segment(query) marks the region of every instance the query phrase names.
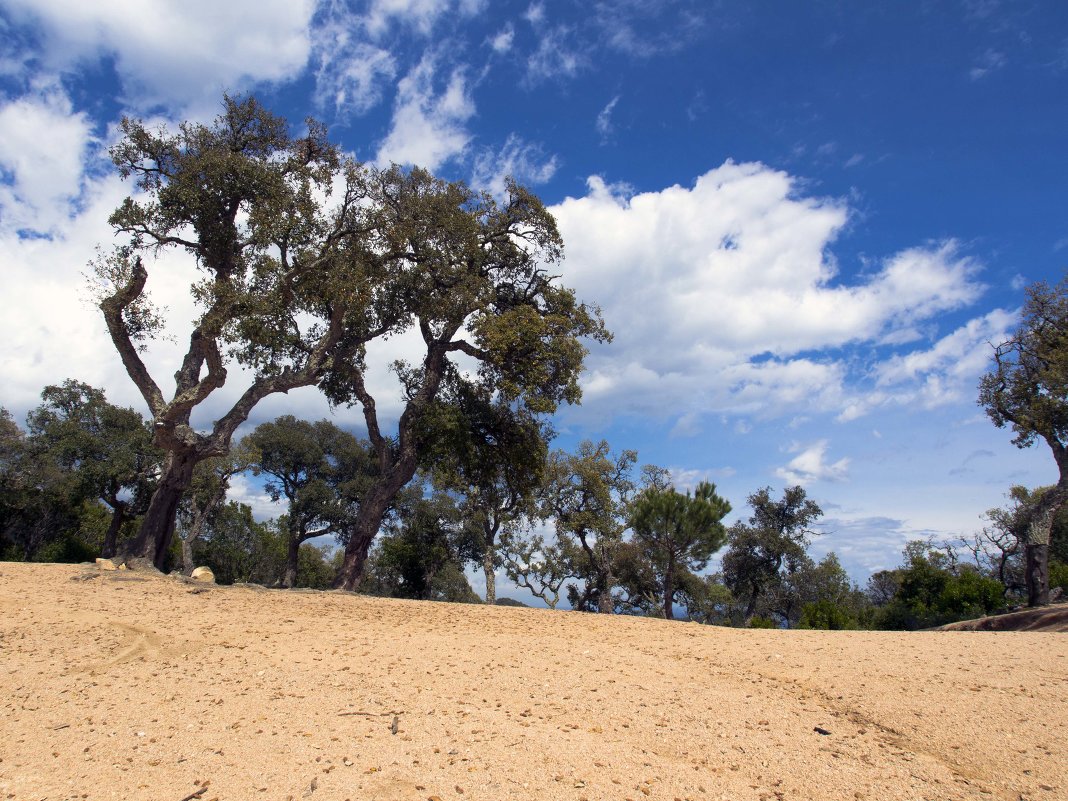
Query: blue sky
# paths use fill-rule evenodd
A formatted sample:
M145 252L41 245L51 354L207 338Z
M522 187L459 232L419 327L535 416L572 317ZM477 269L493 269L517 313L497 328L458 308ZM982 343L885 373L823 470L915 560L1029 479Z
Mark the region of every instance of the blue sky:
M453 0L142 2L134 16L126 3L101 1L79 7L67 0L0 0L0 263L6 276L2 319L4 388L0 402L21 418L44 386L72 376L105 388L113 401L141 407L85 294L83 273L96 245L111 242L106 217L129 191L110 170L105 153L123 113L163 123L213 117L223 92L252 92L296 125L309 114L327 122L333 139L365 161L415 163L495 192L509 173L533 188L556 213L566 245L563 281L600 306L617 340L590 353L583 405L557 416L560 447L597 437L673 470L681 486L711 478L741 515L750 491L802 482L827 513L813 553L834 549L857 580L896 563L906 539L969 535L1014 482L1037 486L1056 479L1052 458L1039 448L1018 452L975 405L976 384L996 343L1012 328L1026 283L1060 280L1068 263L1068 8L1061 2L772 3L611 0L590 3ZM190 266L175 255L155 282L179 340L192 311L186 292ZM331 413L313 391L263 403L254 423L288 412L318 417ZM374 382L388 398L394 393L385 363L406 351L403 338L380 349ZM161 341L149 356L159 376L174 372L177 346ZM257 486L245 483L238 494L267 511ZM340 409L332 419L355 428L359 410Z

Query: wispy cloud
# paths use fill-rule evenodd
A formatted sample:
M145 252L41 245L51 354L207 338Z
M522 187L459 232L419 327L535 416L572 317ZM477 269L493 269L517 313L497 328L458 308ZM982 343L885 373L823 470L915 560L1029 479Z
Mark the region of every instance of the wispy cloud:
M1004 53L991 49L987 49L977 60L969 71L969 76L973 82L981 79L991 73L1001 69L1007 64L1007 59Z
M433 170L464 152L472 138L466 124L476 111L463 70L453 69L440 91L437 87L438 59L432 54L427 54L398 84L391 128L378 150L376 161L381 164L396 163L404 165L418 165Z
M609 138L613 131L612 114L620 99L620 95L615 95L598 114L596 120L596 129L602 140L603 141Z
M471 182L473 186L486 190L496 197L501 199L506 191L506 181L509 176L524 185L539 185L551 180L558 167L558 159L554 156L547 156L539 145L526 142L514 133L509 135L504 145L500 150L486 149L479 153L474 162Z
M526 81L533 85L550 79L573 78L587 63L587 56L582 46L576 41L574 29L566 25L559 25L537 30L538 42L537 48L527 58Z
M491 48L498 53L505 53L511 50L515 36L515 30L511 23L509 23L495 35L488 40Z
M377 105L381 100L385 90L395 76L397 69L396 61L388 50L356 39L357 32L341 20L318 28L313 38L315 58L317 62L315 100L319 108L329 108L341 118L351 113L362 114Z

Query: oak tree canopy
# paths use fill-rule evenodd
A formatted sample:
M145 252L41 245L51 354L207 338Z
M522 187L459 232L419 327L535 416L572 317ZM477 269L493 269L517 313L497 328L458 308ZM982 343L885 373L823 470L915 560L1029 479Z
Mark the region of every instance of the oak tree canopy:
M127 118L111 155L122 176L133 180L138 194L125 200L109 219L121 243L94 265L101 285L100 304L113 345L148 407L156 443L165 453L160 478L139 532L125 555L162 564L173 536L176 508L198 462L228 453L234 433L262 398L306 386L319 386L333 404L360 405L379 474L362 499L359 517L348 538L338 586L355 588L371 543L394 496L411 478L432 430L421 424L423 414L446 387L468 384L537 415L580 400L578 378L586 351L581 339L609 340L598 310L581 303L546 270L561 258L562 244L553 218L534 194L511 182L501 202L460 182L445 182L420 169L380 168L357 162L328 141L324 126L309 119L305 135L293 137L285 120L269 112L253 98L226 98L222 114L210 125L186 122L173 132ZM189 289L198 309L170 394L150 372L141 353L162 325L148 293L151 275L161 268L160 256L170 249L193 255L200 277ZM396 363L404 404L395 433L387 433L365 379L367 344L410 330L419 332L423 354L411 363ZM225 385L234 364L244 369L248 384L206 431L191 425L192 412Z

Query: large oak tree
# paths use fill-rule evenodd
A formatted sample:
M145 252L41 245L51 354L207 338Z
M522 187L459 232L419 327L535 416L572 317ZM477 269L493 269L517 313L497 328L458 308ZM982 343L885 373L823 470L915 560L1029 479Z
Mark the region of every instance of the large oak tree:
M423 170L379 169L352 161L327 141L324 127L309 120L307 135L291 137L286 122L250 99L226 98L222 115L210 126L185 122L176 134L127 119L111 156L124 177L135 179L139 194L126 200L109 219L123 243L96 264L102 284L101 306L113 344L150 410L155 441L166 453L160 478L139 532L125 555L161 564L173 536L176 510L197 462L227 453L234 433L262 398L306 386L320 386L332 402L361 404L380 477L368 490L349 535L338 586L356 587L368 549L395 494L413 477L427 432L420 425L423 412L448 382L474 382L489 386L505 400L542 414L579 399L578 377L585 353L581 337L608 338L597 311L581 304L545 270L561 256L561 242L553 219L536 197L512 183L502 204L461 184L438 180ZM161 326L147 294L149 274L161 266L156 257L169 248L183 250L195 257L201 277L190 289L199 309L169 397L149 371L141 350ZM419 332L425 349L416 363L394 365L403 387L404 405L395 436L386 434L365 378L367 343L411 329ZM234 402L204 431L190 423L193 411L227 383L229 365L244 367L249 380Z

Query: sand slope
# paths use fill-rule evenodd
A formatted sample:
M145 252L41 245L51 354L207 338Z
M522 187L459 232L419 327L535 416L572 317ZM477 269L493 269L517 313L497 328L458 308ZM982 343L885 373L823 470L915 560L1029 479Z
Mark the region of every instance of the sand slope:
M1002 632L854 633L739 631L679 623L534 610L391 601L331 593L289 593L218 587L203 590L168 578L64 566L0 564L0 798L23 799L257 799L479 801L557 799L1062 799L1068 797L1068 634Z

